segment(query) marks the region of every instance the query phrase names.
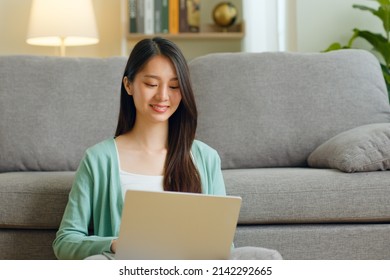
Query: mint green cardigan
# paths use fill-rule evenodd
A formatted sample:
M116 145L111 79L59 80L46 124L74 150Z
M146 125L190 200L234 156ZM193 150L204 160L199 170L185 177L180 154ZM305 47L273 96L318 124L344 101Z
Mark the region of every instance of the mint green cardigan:
M109 252L112 240L118 237L123 203L122 192L120 182L118 160L114 139L110 138L88 149L79 165L60 226L53 244L54 253L58 259L83 259L89 256ZM225 187L220 164L220 159L216 151L202 142L195 140L191 148L195 164L201 176L202 193L214 195L226 195ZM88 231L93 227L93 232Z

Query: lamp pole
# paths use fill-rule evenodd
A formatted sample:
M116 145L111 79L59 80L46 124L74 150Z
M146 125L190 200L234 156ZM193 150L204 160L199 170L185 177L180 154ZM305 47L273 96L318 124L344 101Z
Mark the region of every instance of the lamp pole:
M64 57L65 55L65 39L66 38L62 37L59 39L61 40L60 49L60 53L61 57Z

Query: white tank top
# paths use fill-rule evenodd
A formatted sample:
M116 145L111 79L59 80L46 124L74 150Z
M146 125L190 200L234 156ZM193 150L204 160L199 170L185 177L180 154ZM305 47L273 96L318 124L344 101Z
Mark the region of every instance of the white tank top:
M115 142L115 144L117 155L119 170L121 187L123 196L122 195L123 199L127 190L133 190L154 191L163 191L163 180L164 176L155 176L135 174L124 171L121 169L118 150Z
M163 191L163 176L152 176L135 174L120 170L120 179L123 197L124 197L125 192L128 190L133 190L154 191Z

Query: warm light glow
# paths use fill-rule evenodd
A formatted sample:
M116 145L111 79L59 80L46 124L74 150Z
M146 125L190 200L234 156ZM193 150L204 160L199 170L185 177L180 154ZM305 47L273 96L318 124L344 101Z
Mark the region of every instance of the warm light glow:
M27 38L27 43L33 45L56 46L75 46L95 44L99 42L98 34L94 12L91 0L33 0L31 10Z

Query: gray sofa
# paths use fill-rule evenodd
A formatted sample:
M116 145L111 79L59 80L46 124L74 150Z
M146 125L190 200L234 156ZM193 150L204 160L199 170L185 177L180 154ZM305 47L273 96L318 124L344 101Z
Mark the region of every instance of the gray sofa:
M243 202L235 239L235 246L258 246L277 249L285 259L390 259L390 172L384 171L390 167L390 108L387 93L378 62L370 53L356 49L324 53L238 53L212 54L190 61L190 69L199 111L198 138L215 148L221 156L224 178L228 194L242 196ZM51 246L64 209L77 165L86 147L114 135L119 105L119 89L126 58L70 58L27 56L2 56L0 63L0 259L54 259Z

